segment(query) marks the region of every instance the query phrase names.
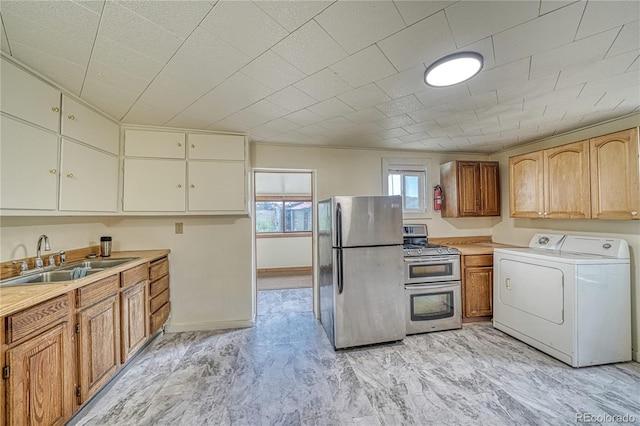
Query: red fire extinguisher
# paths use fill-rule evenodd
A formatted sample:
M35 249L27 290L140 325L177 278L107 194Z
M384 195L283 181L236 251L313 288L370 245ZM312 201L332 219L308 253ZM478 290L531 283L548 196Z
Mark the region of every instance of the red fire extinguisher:
M442 207L443 195L443 191L441 186L440 185L436 185L435 187L434 185L434 210L439 211L440 211Z

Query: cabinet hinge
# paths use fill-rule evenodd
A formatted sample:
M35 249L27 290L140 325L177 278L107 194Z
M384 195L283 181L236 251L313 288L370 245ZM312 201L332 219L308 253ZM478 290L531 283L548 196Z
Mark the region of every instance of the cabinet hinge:
M76 334L80 333L80 325L78 322L75 326L75 332Z
M77 397L81 396L81 386L77 386L76 389L76 396L79 396Z
M3 379L8 379L10 376L10 368L9 366L5 366L2 373Z

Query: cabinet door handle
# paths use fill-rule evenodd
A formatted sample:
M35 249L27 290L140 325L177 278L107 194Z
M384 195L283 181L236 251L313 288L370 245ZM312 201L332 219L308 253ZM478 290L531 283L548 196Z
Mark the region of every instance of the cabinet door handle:
M637 216L638 214L638 212L636 211L632 211L631 214L633 216Z
M74 177L73 173L68 173L66 176L69 178L73 178Z
M68 119L73 121L74 119L75 121L75 116L73 115L68 115Z
M178 183L177 188L182 188L182 186L183 185L179 184Z
M195 188L195 185L193 184L190 185L191 188Z
M55 169L50 169L49 172L51 174L55 174L57 173L57 169L53 168Z
M195 148L195 144L191 144L191 148Z
M179 148L180 147L183 145L180 143L177 144Z
M56 113L60 111L59 107L53 107L51 108L53 112L57 112Z

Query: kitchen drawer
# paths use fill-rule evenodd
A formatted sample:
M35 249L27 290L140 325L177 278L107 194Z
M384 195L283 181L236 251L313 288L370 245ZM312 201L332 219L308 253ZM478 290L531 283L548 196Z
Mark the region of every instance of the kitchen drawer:
M469 255L467 256L463 256L463 261L464 267L476 267L489 266L493 266L493 255Z
M148 279L149 269L148 264L143 264L138 266L122 272L122 277L121 281L122 287L126 287L140 282Z
M54 324L55 322L68 316L69 312L69 300L66 294L44 302L13 315L7 317L7 343L11 343L19 340L37 331L41 330Z
M167 320L170 312L170 302L167 302L154 313L151 316L150 326L151 328L151 334L155 333Z
M150 281L154 281L163 276L167 275L169 272L169 265L168 258L166 257L159 260L152 262L150 268Z
M150 303L150 312L153 314L161 308L165 303L169 302L169 289L167 289L162 292L156 296L151 298Z
M167 275L155 281L152 281L150 285L150 297L154 297L161 293L165 290L169 288L169 276Z
M99 301L118 292L120 285L119 274L114 275L77 289L76 304L77 308L82 308L90 306Z

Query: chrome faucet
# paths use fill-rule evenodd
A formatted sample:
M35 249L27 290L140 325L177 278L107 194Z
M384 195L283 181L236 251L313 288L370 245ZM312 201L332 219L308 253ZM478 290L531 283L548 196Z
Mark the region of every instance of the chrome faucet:
M43 261L41 257L41 248L42 242L44 239L45 245L44 249L45 251L49 251L51 250L48 236L44 234L43 234L38 238L37 247L37 256L35 261L36 265L35 263L36 268L41 269L44 267Z

